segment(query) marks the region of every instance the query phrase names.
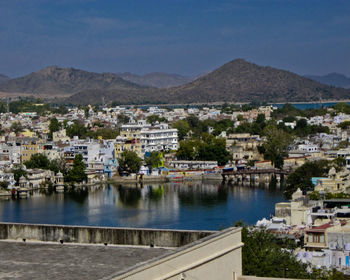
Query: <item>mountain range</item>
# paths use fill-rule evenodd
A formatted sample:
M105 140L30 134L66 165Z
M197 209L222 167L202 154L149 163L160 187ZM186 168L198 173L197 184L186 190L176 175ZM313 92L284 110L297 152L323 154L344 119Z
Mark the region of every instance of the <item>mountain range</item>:
M333 86L346 88L350 88L350 78L345 76L345 75L337 73L330 73L329 74L322 76L312 75L308 75L304 76L306 77L319 82L325 84Z
M0 85L0 91L5 92L19 93L48 94L54 96L67 95L71 95L78 92L91 89L108 90L112 89L117 90L121 89L140 88L139 85L129 82L112 73L96 73L70 68L62 68L55 66L50 66L41 70L19 78L11 79L1 84Z
M8 76L1 74L0 75L0 84L5 82L9 80L10 78Z
M115 101L121 104L176 104L222 102L304 102L317 101L321 98L325 100L339 100L350 99L350 90L326 85L291 72L270 67L260 66L242 59L236 59L205 75L181 85L167 88L169 83L151 83L140 85L144 77L131 74L94 73L72 68L61 68L54 66L48 67L20 78L12 79L0 84L0 92L23 93L30 93L34 95L46 94L53 98L57 97L66 98L63 102L73 104L94 104L101 103L104 96L105 103ZM169 74L150 73L154 82L163 76L168 78ZM165 88L156 88L160 86Z
M137 75L132 73L126 72L122 73L117 73L118 76L125 80L139 85L152 87L159 88L167 88L182 85L192 81L194 79L192 78L183 76L175 74L170 74L166 73L158 72L149 73L144 75Z

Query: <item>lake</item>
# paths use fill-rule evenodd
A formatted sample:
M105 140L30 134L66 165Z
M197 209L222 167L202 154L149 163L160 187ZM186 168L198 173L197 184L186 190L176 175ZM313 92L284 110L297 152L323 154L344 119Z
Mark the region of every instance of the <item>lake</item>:
M56 193L52 191L34 191L29 198L14 200L0 200L0 221L7 222L77 225L133 227L205 230L216 230L233 225L237 221L241 220L252 225L259 219L269 216L274 213L274 206L276 202L284 201L281 190L261 187L220 185L220 183L200 182L155 184L146 184L141 187L132 186L112 185L97 188L89 191L85 190Z

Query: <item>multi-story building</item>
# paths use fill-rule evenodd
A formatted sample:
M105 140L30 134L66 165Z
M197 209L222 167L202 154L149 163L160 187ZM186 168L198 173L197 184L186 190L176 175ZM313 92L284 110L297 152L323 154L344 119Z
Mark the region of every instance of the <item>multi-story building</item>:
M39 142L37 139L33 138L31 138L23 140L21 147L21 162L23 163L26 161L30 160L31 156L35 154L40 153L42 152L42 148L40 144L39 146Z
M146 128L142 129L140 133L141 145L142 153L157 151L170 150L178 150L178 133L177 129L170 129L167 124L160 124L150 128Z
M228 151L232 154L232 158L234 161L243 160L260 160L263 158L258 151L258 147L260 143L259 135L251 135L248 133L237 133L235 134L229 134L226 138L226 147Z
M97 160L100 147L99 143L95 142L79 141L78 141L71 143L70 147L65 147L64 150L64 157L68 164L73 164L74 159L76 155L81 154L83 158L83 162L85 163L88 168L89 164L90 161L90 163Z
M9 142L5 143L1 143L0 146L0 164L1 166L15 164L19 164L21 161L21 148L20 144L16 144L15 142Z
M145 153L149 153L155 151L174 150L178 150L178 133L177 129L173 129L169 128L168 124L161 123L153 126L149 124L144 121L139 121L138 123L123 125L121 128L121 136L116 138L115 153L117 159L121 153L125 150L130 150L136 152L140 157L144 157Z

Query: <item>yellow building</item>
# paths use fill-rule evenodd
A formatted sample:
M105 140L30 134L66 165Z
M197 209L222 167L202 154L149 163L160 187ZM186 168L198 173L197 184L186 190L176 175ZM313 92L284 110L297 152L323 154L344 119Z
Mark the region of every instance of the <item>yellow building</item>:
M31 156L35 154L40 153L42 152L42 148L37 141L29 141L24 143L21 146L21 163L23 163L28 160L30 160Z
M139 157L143 157L142 152L142 147L140 137L140 131L123 131L121 136L116 138L115 151L115 158L119 158L121 153L126 150L132 151L136 153Z

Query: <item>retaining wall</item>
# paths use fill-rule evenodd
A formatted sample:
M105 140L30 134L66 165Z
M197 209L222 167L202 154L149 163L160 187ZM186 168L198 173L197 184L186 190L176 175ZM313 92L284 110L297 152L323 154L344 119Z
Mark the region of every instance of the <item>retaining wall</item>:
M154 246L165 247L180 247L215 233L215 231L196 231L174 230L148 229L126 228L102 227L76 226L37 224L6 223L0 223L0 239L17 240L21 240L25 239L29 241L60 242L60 241L73 243L98 244L104 243L118 245Z

